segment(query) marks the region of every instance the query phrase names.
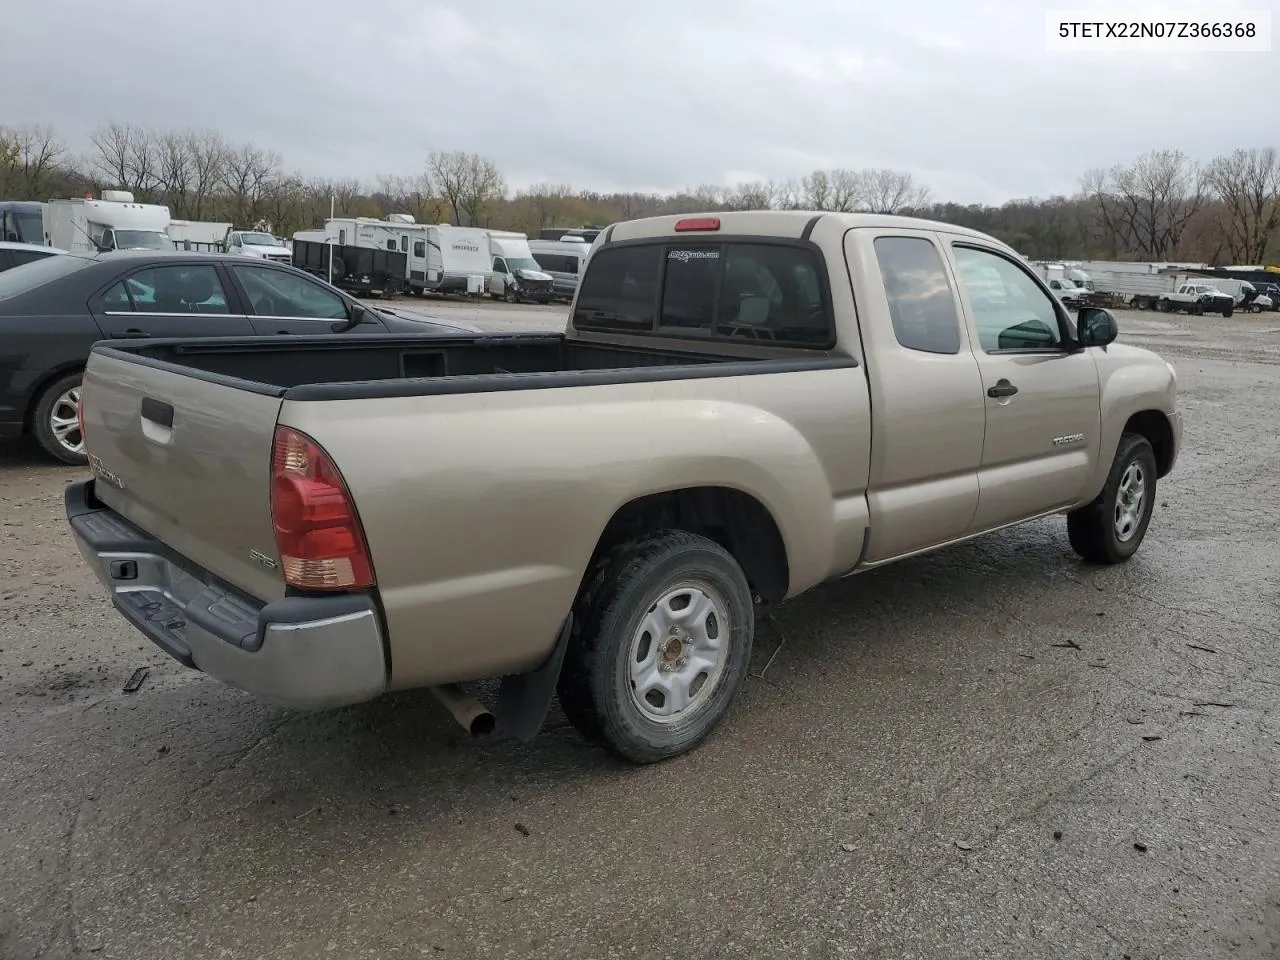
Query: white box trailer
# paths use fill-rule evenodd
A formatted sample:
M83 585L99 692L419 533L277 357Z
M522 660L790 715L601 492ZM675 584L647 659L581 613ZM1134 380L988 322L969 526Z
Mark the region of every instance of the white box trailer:
M166 251L174 249L167 230L171 220L168 206L137 203L128 191L103 191L102 198L61 199L51 200L44 207L44 232L50 246L73 252L94 252L102 250L144 249Z
M179 220L173 219L166 230L175 249L200 252L222 252L225 248L225 240L233 225L228 223Z

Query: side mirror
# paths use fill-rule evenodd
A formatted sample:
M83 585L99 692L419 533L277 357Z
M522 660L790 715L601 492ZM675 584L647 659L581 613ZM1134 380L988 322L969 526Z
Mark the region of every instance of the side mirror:
M1118 326L1114 317L1108 310L1095 307L1083 307L1078 314L1079 343L1084 347L1105 347L1115 341L1118 335Z
M350 309L350 315L348 321L335 323L332 328L335 333L343 333L348 332L358 327L364 320L367 314L367 310L361 305L357 304L353 304Z

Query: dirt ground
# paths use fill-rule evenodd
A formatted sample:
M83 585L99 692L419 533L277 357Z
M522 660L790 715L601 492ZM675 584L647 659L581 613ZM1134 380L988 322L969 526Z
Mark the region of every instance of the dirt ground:
M577 737L557 709L534 745L469 740L427 694L401 695L322 715L285 713L170 662L114 613L73 547L62 516L61 489L82 471L50 465L27 444L0 448L0 958L525 958L1128 958L1132 960L1280 957L1280 344L1280 314L1197 319L1120 313L1122 340L1157 349L1178 367L1187 427L1181 462L1160 488L1152 528L1138 557L1120 568L1087 569L1074 558L1058 518L823 587L779 608L759 632L753 675L729 721L697 752L654 768L625 768ZM565 309L410 301L414 308L506 329L557 327ZM135 694L121 688L139 666L151 670Z

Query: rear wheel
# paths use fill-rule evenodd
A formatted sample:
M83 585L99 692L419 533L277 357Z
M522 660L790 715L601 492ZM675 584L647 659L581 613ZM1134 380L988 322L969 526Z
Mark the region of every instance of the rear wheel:
M1104 488L1092 503L1067 515L1069 541L1076 554L1089 563L1114 564L1126 561L1136 552L1144 537L1150 520L1155 500L1157 467L1153 447L1144 436L1126 432L1122 437Z
M41 392L32 411L32 431L39 445L50 455L67 464L80 465L87 463L84 447L84 439L79 427L79 408L82 373L78 371L60 377Z
M752 594L742 570L730 554L712 540L682 531L667 531L618 546L599 561L577 603L573 633L558 687L562 707L577 730L633 763L652 763L684 753L704 740L723 718L747 674L754 631Z

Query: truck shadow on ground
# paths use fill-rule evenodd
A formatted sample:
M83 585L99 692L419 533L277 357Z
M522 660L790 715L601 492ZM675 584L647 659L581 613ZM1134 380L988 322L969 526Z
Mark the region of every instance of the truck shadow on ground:
M993 658L1003 663L1033 645L1038 654L1058 639L1099 633L1099 597L1092 580L1109 574L1080 566L1067 548L1061 523L1044 522L821 587L773 610L758 626L750 676L736 707L709 740L693 754L654 767L632 768L579 737L555 703L537 741L524 745L500 735L473 741L425 691L402 693L330 713L301 714L278 711L200 678L182 687L237 713L246 728L220 747L222 760L197 775L207 791L233 769L239 782L252 768L262 796L278 806L287 792L298 794L287 806L297 814L329 804L369 810L407 806L444 813L456 800L472 809L539 786L555 793L576 780L665 780L675 768L740 763L743 750L758 758L773 751L763 744L804 739L816 728L864 725L876 709L901 718L903 704L888 701L905 693L915 709L947 711L949 694L963 678L984 674ZM201 767L199 737L181 748L182 728L170 726L174 761L182 753ZM921 708L918 693L936 685L934 706ZM182 708L195 730L199 703ZM481 698L492 702L494 687L475 687Z

